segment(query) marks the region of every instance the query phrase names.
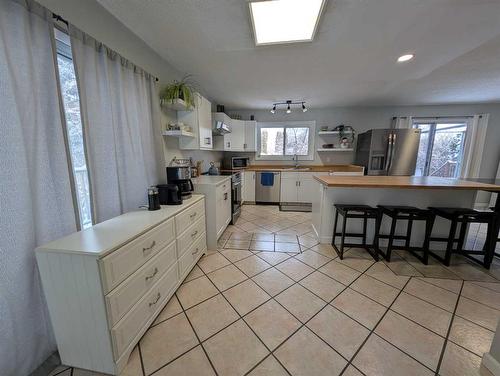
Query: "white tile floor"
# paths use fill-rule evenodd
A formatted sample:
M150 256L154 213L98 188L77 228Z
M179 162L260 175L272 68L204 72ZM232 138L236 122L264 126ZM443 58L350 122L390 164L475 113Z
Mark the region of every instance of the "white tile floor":
M236 226L230 226L219 242L220 249L202 258L134 350L124 374L142 376L157 375L345 375L489 375L480 365L482 354L488 350L500 313L500 263L497 259L489 272L460 257L454 257L451 267L444 267L433 259L427 267L406 253L397 251L392 262L374 262L364 250L353 248L347 251L344 260L339 260L330 245L318 245L311 232L310 213L279 212L275 206L244 206L241 217ZM61 366L50 375L97 375L86 371ZM481 243L479 227L471 242Z

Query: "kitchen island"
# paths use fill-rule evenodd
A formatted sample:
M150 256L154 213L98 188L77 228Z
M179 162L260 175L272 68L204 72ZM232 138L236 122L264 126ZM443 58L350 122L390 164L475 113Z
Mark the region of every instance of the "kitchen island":
M500 192L500 185L468 180L433 177L383 176L314 176L316 193L313 197L312 212L312 222L314 231L320 243L331 243L335 210L333 204L361 204L373 206L382 205L405 205L426 208L430 206L453 207L464 207L473 208L477 191ZM424 223L415 222L411 244L416 246L422 243L424 231ZM433 235L446 236L449 230L449 223L437 217L434 227ZM359 232L361 228L361 221L349 221L346 232ZM396 229L396 234L402 234L407 229L402 220ZM368 223L368 239L372 239L374 232L374 223ZM389 233L388 222L384 221L381 229L381 233ZM440 249L444 244L437 243L435 248Z

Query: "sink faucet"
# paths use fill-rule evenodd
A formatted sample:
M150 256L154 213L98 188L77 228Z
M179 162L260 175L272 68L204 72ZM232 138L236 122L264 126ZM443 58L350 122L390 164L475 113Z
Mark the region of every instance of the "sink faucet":
M299 166L298 159L298 155L296 154L295 153L292 159L295 163L295 168L298 168Z

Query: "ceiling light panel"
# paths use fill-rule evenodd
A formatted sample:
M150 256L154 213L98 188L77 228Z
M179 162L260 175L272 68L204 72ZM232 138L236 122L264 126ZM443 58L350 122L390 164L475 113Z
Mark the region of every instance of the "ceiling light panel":
M312 41L318 25L320 16L326 0L269 0L265 1L254 1L249 3L252 22L254 30L256 45L277 44L284 43Z

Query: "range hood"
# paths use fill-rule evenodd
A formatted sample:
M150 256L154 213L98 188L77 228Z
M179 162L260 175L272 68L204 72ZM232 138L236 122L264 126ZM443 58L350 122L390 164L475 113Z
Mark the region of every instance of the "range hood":
M213 134L216 135L223 135L229 133L231 133L231 127L227 124L222 121L216 121L215 127L213 130Z

